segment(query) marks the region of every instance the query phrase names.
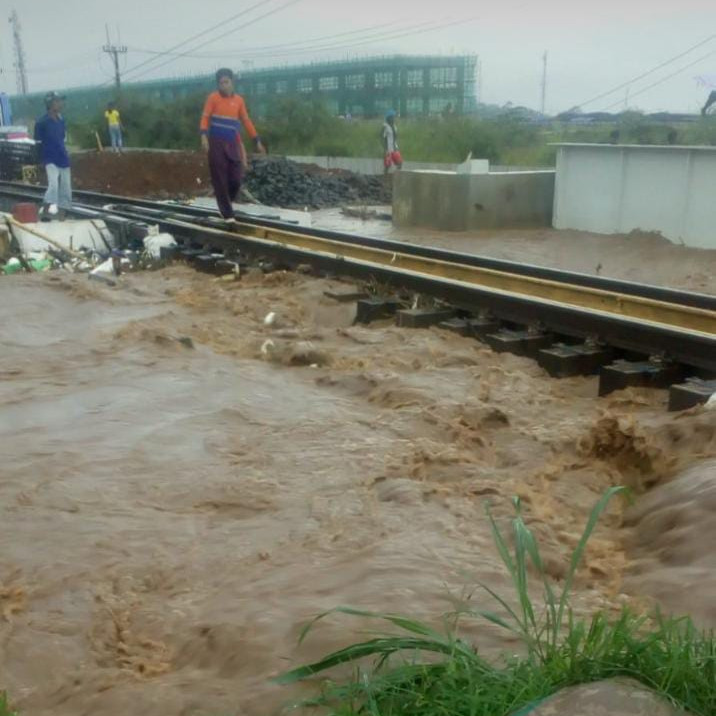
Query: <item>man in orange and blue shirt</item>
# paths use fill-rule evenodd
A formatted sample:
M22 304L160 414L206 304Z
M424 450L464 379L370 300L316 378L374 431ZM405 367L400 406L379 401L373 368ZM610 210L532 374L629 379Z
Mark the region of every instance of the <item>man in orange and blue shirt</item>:
M237 197L241 186L242 170L246 168L246 154L241 137L241 131L244 127L260 153L266 153L255 127L250 118L243 98L234 92L234 73L229 69L223 68L216 71L217 91L210 94L206 101L200 123L202 146L208 155L210 173L218 207L223 218L230 223L235 223L233 202Z

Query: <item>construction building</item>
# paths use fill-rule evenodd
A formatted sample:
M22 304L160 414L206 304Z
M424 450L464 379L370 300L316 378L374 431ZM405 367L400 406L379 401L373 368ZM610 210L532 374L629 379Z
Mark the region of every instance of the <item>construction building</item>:
M389 109L394 109L404 117L435 115L450 109L456 114L469 113L475 108L477 56L409 56L398 55L383 57L252 70L238 73L237 91L246 97L251 113L257 117L265 116L275 98L300 97L323 103L332 114L371 118L381 116ZM126 95L152 102L165 103L207 92L214 88L213 74L189 77L166 79L123 84L123 91ZM88 119L96 116L108 101L116 99L116 90L110 86L63 89L67 97L67 115L73 119ZM20 120L29 121L42 114L44 92L12 97L14 115Z

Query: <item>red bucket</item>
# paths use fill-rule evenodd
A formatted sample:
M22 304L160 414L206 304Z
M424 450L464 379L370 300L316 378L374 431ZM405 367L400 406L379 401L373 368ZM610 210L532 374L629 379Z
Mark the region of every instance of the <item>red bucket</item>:
M23 223L34 223L38 221L38 210L37 205L30 203L19 203L14 205L12 212L13 218L17 221Z

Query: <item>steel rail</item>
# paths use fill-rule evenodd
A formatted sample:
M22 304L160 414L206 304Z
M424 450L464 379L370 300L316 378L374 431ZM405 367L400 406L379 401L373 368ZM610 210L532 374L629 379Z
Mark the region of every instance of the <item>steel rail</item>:
M716 311L716 296L615 279L515 262L395 241L361 236L322 229L300 227L300 235L326 239L351 246L364 246L386 251L501 272L590 288L631 296L638 296L662 302ZM131 207L130 211L140 208L155 215L157 219L171 217L188 221L218 218L217 212L207 208L159 202L143 199L133 199L95 192L77 191L75 195L90 202L90 206L113 206L118 212L123 207ZM241 215L240 227L243 232L260 237L264 235L262 229L281 231L298 231L295 225L270 218ZM42 192L42 188L11 182L0 182L0 195L37 198Z
M611 345L645 354L663 355L684 364L716 372L716 311L689 305L682 305L585 286L441 260L416 254L388 250L375 242L365 245L316 236L301 230L242 224L233 232L145 209L126 204L98 211L95 207L78 207L78 214L89 216L102 216L111 223L157 223L186 244L213 247L228 251L268 257L292 265L303 263L338 274L378 280L389 286L426 293L470 311L485 309L502 319L528 325L534 324L558 334L580 337L596 337Z
M405 289L427 294L470 312L486 310L501 319L524 325L534 325L557 334L585 338L596 338L610 345L648 355L658 355L711 372L716 372L716 312L633 297L612 296L580 286L571 286L436 261L426 261L422 257L402 256L379 249L343 245L294 232L270 230L262 237L244 233L240 226L233 232L171 218L158 220L162 230L169 231L188 245L197 245L269 258L290 265L308 264L318 269L341 275L377 281L390 288ZM116 212L124 220L140 221L144 214L123 209ZM627 306L637 315L628 315Z

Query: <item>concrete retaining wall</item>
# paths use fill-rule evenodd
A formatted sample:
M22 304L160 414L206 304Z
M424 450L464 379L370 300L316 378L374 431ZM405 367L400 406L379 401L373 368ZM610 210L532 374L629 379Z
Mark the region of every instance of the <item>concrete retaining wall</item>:
M606 234L628 233L634 230L658 232L671 241L695 247L716 249L716 147L563 144L558 148L554 217L554 228L583 230Z
M512 172L471 175L403 171L395 175L393 202L393 221L396 226L427 228L452 231L506 227L551 226L555 173L550 170L537 171Z

